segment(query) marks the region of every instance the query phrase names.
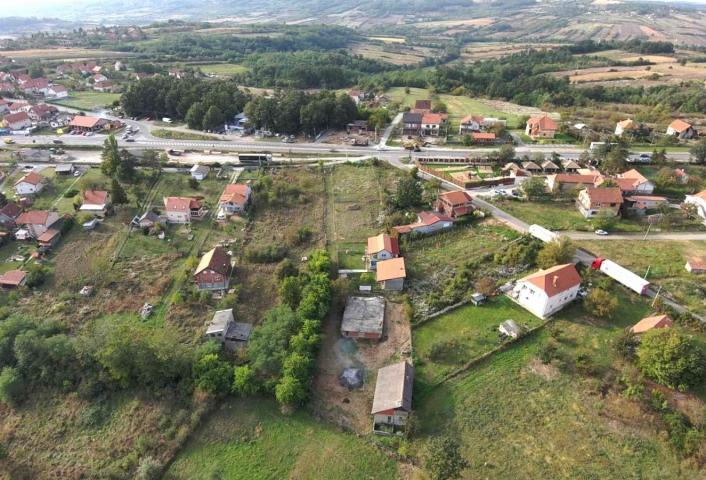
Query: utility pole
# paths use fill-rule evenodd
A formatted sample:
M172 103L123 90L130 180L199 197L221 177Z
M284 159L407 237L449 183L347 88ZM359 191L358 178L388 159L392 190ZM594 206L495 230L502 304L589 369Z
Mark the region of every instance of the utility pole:
M646 232L644 238L643 236L643 240L646 240L651 228L652 224L653 223L649 223L648 226L648 228Z
M651 268L651 265L649 265L645 274L643 278L646 279L648 275Z
M662 287L661 285L660 285L657 292L651 305L651 307L655 307L654 306L661 291Z

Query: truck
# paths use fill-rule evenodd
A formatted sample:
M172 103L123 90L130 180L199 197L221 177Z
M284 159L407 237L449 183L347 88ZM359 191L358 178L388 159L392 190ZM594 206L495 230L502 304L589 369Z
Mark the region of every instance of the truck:
M632 290L640 295L647 295L651 283L638 275L612 261L607 259L597 258L592 263L592 269L600 271L614 280Z
M560 239L560 235L545 228L536 224L532 224L528 230L530 235L546 243L554 241L558 241Z

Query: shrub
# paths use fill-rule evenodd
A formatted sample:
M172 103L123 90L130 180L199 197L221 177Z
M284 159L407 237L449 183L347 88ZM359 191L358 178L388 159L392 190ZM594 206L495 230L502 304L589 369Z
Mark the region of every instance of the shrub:
M617 297L606 290L599 288L593 288L584 299L584 306L590 314L596 317L609 319L612 318L619 304Z
M673 329L657 329L646 332L643 336L637 352L637 366L646 375L659 383L672 388L678 388L682 390L697 384L703 379L705 371L704 363L706 359L702 348L693 338Z
M445 436L433 437L427 441L423 448L422 455L422 462L425 469L431 480L452 480L460 477L461 472L469 466L468 462L461 456L459 445L457 441Z
M228 363L219 359L217 355L213 354L207 354L198 360L193 367L195 384L198 388L209 393L226 393L230 390L232 375L232 369Z
M245 365L234 368L234 376L232 389L233 393L244 397L254 395L258 390L257 380L256 379L254 370L248 365Z
M288 252L287 248L281 245L270 245L257 249L251 249L246 252L246 258L253 263L273 263L278 262L286 256Z
M72 189L74 188L67 190L63 195L64 198L72 198L78 194L80 192L76 189Z
M10 406L14 407L18 405L23 395L25 388L25 382L20 373L16 368L10 367L4 367L0 373L0 401Z

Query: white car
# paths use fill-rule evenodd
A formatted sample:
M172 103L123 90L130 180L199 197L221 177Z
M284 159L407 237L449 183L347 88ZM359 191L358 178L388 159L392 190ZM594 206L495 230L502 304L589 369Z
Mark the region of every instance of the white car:
M610 234L606 231L601 229L598 229L594 231L595 234L603 236L609 235Z

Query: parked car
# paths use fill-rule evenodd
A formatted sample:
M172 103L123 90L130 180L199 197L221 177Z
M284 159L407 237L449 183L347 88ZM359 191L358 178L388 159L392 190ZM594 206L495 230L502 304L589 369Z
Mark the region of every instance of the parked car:
M65 143L62 140L56 139L52 141L53 144L57 144L57 145Z
M603 236L609 235L610 234L606 231L601 229L596 229L594 233L598 235Z

